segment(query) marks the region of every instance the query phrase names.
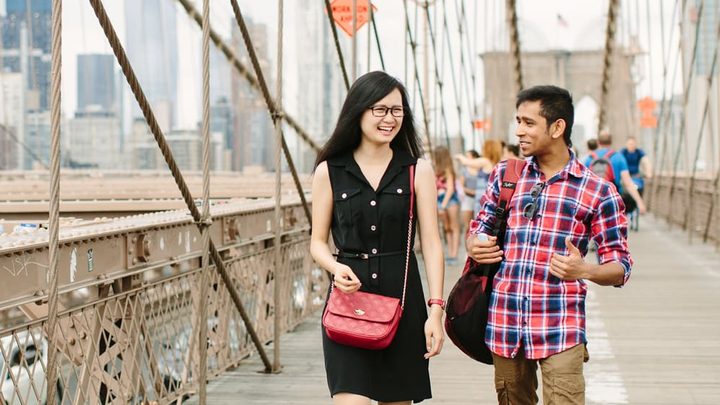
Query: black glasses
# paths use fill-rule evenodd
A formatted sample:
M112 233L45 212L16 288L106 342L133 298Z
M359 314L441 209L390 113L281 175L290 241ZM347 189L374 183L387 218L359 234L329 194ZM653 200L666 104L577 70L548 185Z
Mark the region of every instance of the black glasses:
M389 113L394 117L404 117L404 108L399 106L394 107L376 106L368 108L372 111L372 115L376 117L384 117Z
M532 221L535 217L537 213L539 207L538 198L545 186L545 183L539 182L533 186L531 190L530 195L532 199L531 202L526 204L523 208L523 217Z

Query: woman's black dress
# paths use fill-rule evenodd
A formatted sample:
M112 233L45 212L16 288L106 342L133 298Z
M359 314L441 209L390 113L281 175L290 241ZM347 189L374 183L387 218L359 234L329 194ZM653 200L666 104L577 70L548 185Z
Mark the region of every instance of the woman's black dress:
M335 246L341 251L337 260L351 267L362 283L361 290L396 297L402 297L410 197L409 168L418 161L405 151L395 150L390 163L384 174L376 192L368 183L351 153L327 160L333 196L333 212L331 230ZM423 356L426 352L424 330L427 313L416 259L411 249L405 306L396 336L389 347L383 350L366 350L338 344L328 339L323 329L323 347L328 384L331 394L350 393L362 395L378 401L388 402L412 400L418 402L431 397L428 362ZM367 254L367 258L351 257L355 254Z

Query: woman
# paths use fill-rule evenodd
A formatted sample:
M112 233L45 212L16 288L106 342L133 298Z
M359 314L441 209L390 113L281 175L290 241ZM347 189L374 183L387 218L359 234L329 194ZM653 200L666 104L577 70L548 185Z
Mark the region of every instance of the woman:
M437 229L434 176L431 163L419 158L421 152L405 88L399 81L383 72L370 72L358 78L349 91L341 111L335 130L317 157L312 189L312 221L311 254L318 264L332 274L335 293L351 293L360 290L396 297L402 296L406 255L410 201L410 187L414 187L416 216L418 220L430 297L430 317L426 309L417 262L411 248L405 306L397 332L391 344L384 350L366 350L339 344L329 339L323 329L323 348L328 385L334 405L369 404L372 399L384 404L408 404L421 401L431 397L427 359L440 353L444 339L442 323L444 269L441 243ZM328 244L329 231L338 250L336 261ZM415 167L414 184L410 184L410 167Z
M448 264L453 265L457 264L457 256L460 238L459 220L460 202L458 193L455 188L456 180L456 176L451 155L448 149L442 146L437 146L434 151L434 157L438 208L440 217L446 237L446 241L448 249Z
M470 220L474 218L475 214L475 203L478 178L478 169L468 167L464 166L459 181L463 185L464 197L462 198L461 209L461 234L464 226L465 227L469 224ZM469 159L475 159L480 157L479 153L473 149L467 151L464 156Z
M476 188L477 186L474 210L475 215L480 209L480 198L485 194L488 183L489 176L493 169L501 159L503 155L503 146L501 141L494 139L490 139L483 142L482 156L477 158L468 158L460 153L454 157L459 160L461 164L470 169L478 170Z

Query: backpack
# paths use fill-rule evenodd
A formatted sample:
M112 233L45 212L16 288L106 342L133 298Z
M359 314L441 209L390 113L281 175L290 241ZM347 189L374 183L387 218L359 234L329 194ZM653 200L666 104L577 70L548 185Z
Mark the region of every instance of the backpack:
M592 159L590 163L588 168L594 173L600 177L614 184L616 178L613 167L610 160L611 156L615 153L611 148L602 157L598 156L596 152L592 152L590 156Z
M487 264L480 264L468 257L462 274L449 294L446 307L445 329L450 340L468 356L482 363L493 364L492 354L485 344L485 332L487 324L489 300L492 292L493 279L501 263ZM516 185L526 164L525 160L510 159L501 182L501 191L495 214L496 218L492 234L498 236L497 245L502 248L510 204Z

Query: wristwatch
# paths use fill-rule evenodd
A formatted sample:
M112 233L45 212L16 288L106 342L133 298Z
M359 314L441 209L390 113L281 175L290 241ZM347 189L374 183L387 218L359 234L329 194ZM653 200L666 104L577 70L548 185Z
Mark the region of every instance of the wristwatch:
M440 306L444 311L445 309L446 302L444 299L440 298L429 298L427 302L428 307L430 307L435 304Z

